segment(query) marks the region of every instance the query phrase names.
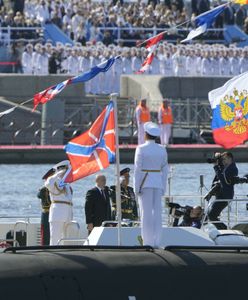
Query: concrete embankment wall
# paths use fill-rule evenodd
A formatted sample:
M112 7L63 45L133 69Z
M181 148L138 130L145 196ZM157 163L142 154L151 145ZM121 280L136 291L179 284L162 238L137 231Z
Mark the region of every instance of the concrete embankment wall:
M49 163L54 164L67 158L67 157L62 145L51 146L47 145L48 146L0 146L0 164L21 164L27 163L34 164ZM225 150L216 145L170 145L167 149L169 163L206 163L207 158L212 157L214 152L222 152ZM120 162L123 163L134 164L134 156L136 147L134 146L120 146ZM248 148L246 144L232 149L236 162L247 162L247 158Z
M230 78L204 78L184 78L142 75L122 75L121 80L121 89L120 96L126 98L132 97L138 100L144 97L148 98L149 105L154 101L162 100L165 96L172 99L193 99L198 98L205 101L208 99L208 92L224 84ZM68 75L31 76L6 74L0 74L0 112L13 106L13 103L20 103L31 98L37 93L51 86L67 79ZM55 163L67 157L61 146L53 148L39 147L34 146L26 149L11 147L4 148L0 147L0 163ZM223 149L215 145L208 147L204 145L188 147L181 147L178 145L168 147L169 163L196 162L204 162L212 153ZM74 105L84 105L86 98L83 84L75 84L67 87L50 103L53 111L49 112L49 116L55 116L59 110L55 108L57 104L61 110L61 102ZM46 123L41 120L41 105L36 114L32 113L31 109L16 110L16 116L12 114L1 117L0 130L4 123L11 131L12 125L8 125L8 121L14 116L19 123L23 122L28 131L33 121L32 126L37 130L41 123ZM126 163L133 163L134 154L135 148L129 147L123 147L120 152L121 162ZM247 145L236 148L232 150L238 162L247 162ZM39 144L39 141L31 135L30 143ZM0 134L0 144L8 144L2 139L6 139ZM41 131L46 129L45 125L42 125ZM14 101L12 104L6 100ZM28 120L33 115L33 119ZM63 143L62 140L58 145ZM32 106L32 101L29 105Z
M67 86L54 100L44 105L39 105L34 113L32 110L33 106L33 99L34 95L52 86L68 79L68 75L59 75L37 76L18 74L0 74L0 112L4 111L11 108L17 104L27 101L26 105L18 107L15 111L8 115L2 116L0 124L0 144L56 144L62 144L64 132L57 128L63 128L65 120L65 105L77 107L85 103L85 99L84 84L75 84ZM57 136L52 136L55 131Z
M147 75L122 75L121 80L121 88L120 95L123 97L132 97L138 99L147 98L147 99L151 105L153 100L162 100L163 98L178 99L193 99L197 98L201 100L208 100L208 92L223 85L230 77L219 78L221 77L166 77L158 75L151 76Z
M221 86L230 78L228 77L223 78L217 77L165 77L158 75L121 75L121 84L120 97L132 97L139 99L146 97L151 101L154 100L159 100L165 97L175 99L179 98L183 99L190 98L197 98L207 100L208 92L211 90ZM59 75L37 76L17 74L0 74L0 96L8 100L12 100L17 103L20 103L33 97L33 95L53 85L63 81L69 78L68 75ZM84 84L82 83L70 85L59 94L58 98L64 100L68 103L77 103L85 97Z
M20 103L27 100L32 98L37 93L42 91L47 88L59 83L69 78L68 75L60 75L38 76L18 74L0 74L0 97L10 100L16 103ZM63 90L59 96L59 98L63 100L70 101L70 103L78 103L81 98L85 96L84 89L84 83L80 84L76 84L70 85Z

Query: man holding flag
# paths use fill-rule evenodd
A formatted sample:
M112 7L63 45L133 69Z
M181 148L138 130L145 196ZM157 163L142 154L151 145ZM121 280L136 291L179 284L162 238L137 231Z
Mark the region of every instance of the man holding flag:
M116 161L116 174L117 178L116 183L116 191L117 199L120 199L119 166L119 155L118 138L115 138L118 134L117 114L116 103L116 94L111 94L111 100L93 124L90 129L72 140L66 145L65 149L70 161L72 168L65 173L62 182L69 183L97 172L108 167L110 163ZM118 244L121 244L120 230L121 224L121 210L120 201L117 201L118 234ZM98 185L101 190L106 184ZM90 232L93 223L88 223L91 224L88 228Z

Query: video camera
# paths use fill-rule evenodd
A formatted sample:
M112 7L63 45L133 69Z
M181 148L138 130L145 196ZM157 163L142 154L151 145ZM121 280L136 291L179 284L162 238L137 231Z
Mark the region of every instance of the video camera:
M241 177L237 176L233 177L232 182L234 184L239 184L248 183L248 174L247 174L245 175L243 176L245 177Z
M211 163L209 164L213 163L222 164L222 154L220 153L215 153L212 158L208 158L207 161L207 163Z
M168 207L170 208L169 214L174 218L172 226L174 227L178 226L179 220L182 215L185 218L190 218L190 214L193 207L189 206L181 206L177 203L168 203Z
M193 207L189 206L181 206L177 203L173 203L169 202L168 205L168 206L170 209L169 214L176 218L180 218L182 216L186 214L189 215L191 210L192 210Z

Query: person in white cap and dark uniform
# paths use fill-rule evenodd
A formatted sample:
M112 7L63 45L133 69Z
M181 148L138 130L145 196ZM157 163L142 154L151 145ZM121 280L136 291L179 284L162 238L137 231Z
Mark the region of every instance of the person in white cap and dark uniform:
M141 221L141 234L143 241L143 245L148 245L159 248L162 229L162 213L161 200L166 188L167 172L168 166L166 149L159 144L155 143L155 139L160 136L160 130L157 124L150 122L144 123L145 137L145 143L136 148L135 156L134 177L134 187L135 193L138 197Z
M53 167L55 173L51 176L45 181L45 185L49 191L51 202L49 213L50 237L50 245L57 245L59 240L64 237L65 224L72 221L72 189L69 183L63 183L62 179L64 178L65 173L69 171L71 167L69 162L70 161L66 160L59 163Z

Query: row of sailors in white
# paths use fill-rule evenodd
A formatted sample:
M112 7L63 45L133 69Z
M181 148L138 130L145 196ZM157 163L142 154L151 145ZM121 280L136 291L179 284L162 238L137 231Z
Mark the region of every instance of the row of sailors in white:
M24 74L47 75L50 73L48 71L49 55L45 46L39 45L41 44L35 46L35 51L33 51L33 47L30 43L26 47L26 51L23 52L22 57L22 64L23 72Z
M64 73L72 75L78 75L103 62L115 55L121 55L121 57L113 66L110 71L102 75L103 79L110 80L109 87L106 87L106 94L110 90L118 92L120 79L121 74L134 74L140 69L143 62L148 53L146 49L134 48L123 48L117 47L113 48L103 47L64 47L56 48L51 46L48 48L39 44L35 45L35 51L33 51L33 46L28 44L22 58L23 73L27 74L48 75L48 61L52 51L55 50L61 51L62 55L61 67ZM198 48L194 49L191 45L191 48L174 47L173 49L163 47L159 47L151 65L146 74L159 74L167 76L230 76L239 74L248 71L248 50L235 48L211 48L204 50ZM98 84L93 90L88 86L88 92L100 93L102 89Z
M108 60L111 56L111 51L106 48L101 55L100 49L95 49L93 53L87 50L80 53L75 49L68 48L69 50L65 52L62 58L61 67L63 73L73 76L78 75L87 71L91 68ZM131 75L132 71L128 64L124 67L125 63L125 59L122 58L117 60L111 69L107 72L99 74L99 76L85 83L86 93L99 94L108 94L112 92L120 92L120 77L123 72L127 72ZM46 46L38 45L33 52L33 47L30 43L22 55L22 65L24 74L45 75L49 75L49 58L51 55L50 51L46 51Z
M192 49L185 51L180 47L172 56L171 53L167 51L158 51L148 72L150 74L159 74L167 76L231 76L240 74L248 70L248 50L237 49L233 50L233 49L210 50Z

